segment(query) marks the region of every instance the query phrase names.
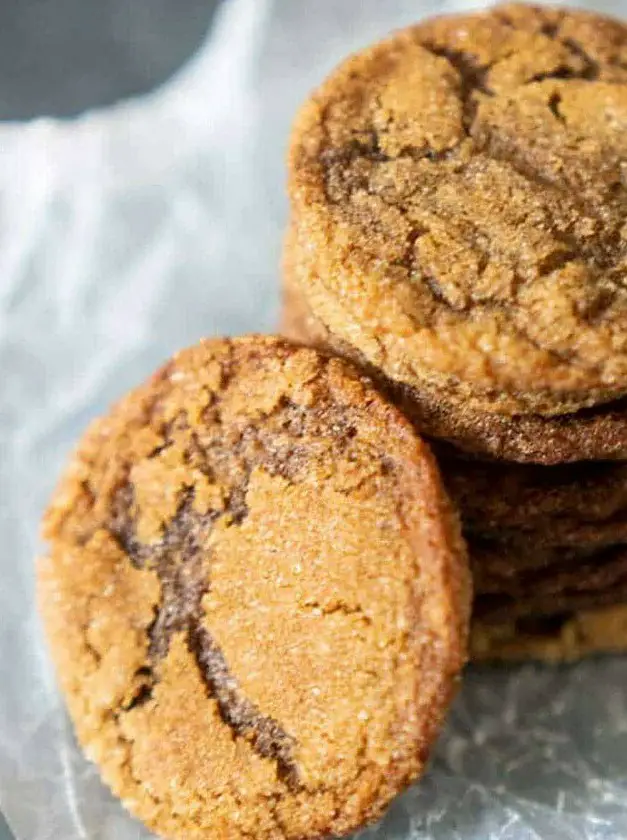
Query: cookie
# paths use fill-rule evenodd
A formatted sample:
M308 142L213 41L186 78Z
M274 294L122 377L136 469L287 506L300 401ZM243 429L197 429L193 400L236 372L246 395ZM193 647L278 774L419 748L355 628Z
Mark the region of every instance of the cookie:
M597 462L570 464L550 467L491 462L461 458L448 449L438 446L436 451L448 491L459 509L466 527L470 530L485 533L500 529L521 529L536 532L585 528L611 526L627 516L627 463Z
M622 545L607 547L580 558L570 557L560 563L557 558L549 566L524 568L516 566L516 555L505 552L501 555L501 569L489 568L481 554L470 544L470 551L473 567L475 598L473 614L476 619L498 623L520 616L535 616L597 607L607 604L618 604L627 602L627 546Z
M475 592L507 589L510 581L516 582L535 572L569 569L581 566L605 551L614 549L618 546L625 547L625 543L608 543L586 547L557 545L508 542L496 536L479 536L467 533L467 543L472 561L472 567L474 575ZM530 576L529 583L533 586L533 580Z
M586 460L627 460L627 400L622 400L560 416L524 415L510 416L473 409L468 403L454 402L440 390L424 385L419 389L388 378L352 345L332 334L313 313L293 278L296 260L292 254L293 240L288 235L283 262L285 275L282 326L285 335L295 340L315 346L326 347L361 366L403 411L421 433L431 438L448 442L459 451L478 457L549 466Z
M471 637L471 657L476 660L543 659L553 661L571 661L595 653L627 651L627 545L619 545L589 552L566 549L547 550L533 557L521 554L509 547L491 545L471 539L469 543L475 591Z
M525 613L536 600L559 598L561 588L566 593L579 592L583 588L597 592L592 583L598 570L606 577L602 580L603 600L614 585L606 576L618 568L616 554L627 554L627 474L625 464L590 463L549 468L502 464L488 464L440 455L440 465L450 494L459 507L472 561L476 594L503 593L516 600L515 609ZM499 609L510 609L509 605L501 603Z
M474 622L471 633L471 652L473 660L493 662L502 661L539 660L550 662L571 662L592 654L606 653L625 653L627 649L627 605L613 606L545 616L540 618L511 620L500 624L485 624L478 620Z
M624 513L614 519L604 522L592 523L556 520L542 528L504 528L492 530L466 527L465 534L469 540L490 540L506 549L512 549L523 559L525 555L555 549L570 549L584 555L603 548L618 544L627 545L627 515Z
M345 833L378 817L392 797L420 775L455 688L465 657L470 584L458 523L442 487L433 457L401 415L344 362L269 337L206 341L181 353L88 430L71 462L46 513L44 530L50 552L38 567L38 599L59 679L80 743L124 804L158 834L172 838L310 838Z
M506 6L479 13L435 19L407 29L349 59L315 92L299 114L291 139L289 183L294 241L295 279L310 309L333 337L351 347L397 386L436 397L440 410L522 415L559 415L618 399L627 392L627 249L625 161L627 150L627 26L587 12Z
M296 253L296 242L293 228L290 224L285 236L281 262L282 274L281 297L281 308L279 322L279 333L294 342L307 344L311 346L329 347L335 351L337 355L349 355L332 347L333 338L321 322L316 318L308 304L295 279L295 273L297 269L298 257Z
M616 548L627 549L627 530L623 522L619 528L596 531L592 529L579 538L581 532L568 533L565 539L558 533L557 537L550 533L510 532L497 531L487 534L477 534L467 530L465 535L471 558L475 579L475 588L481 589L480 579L485 575L506 580L511 579L516 580L536 571L567 568L575 570ZM528 585L533 589L534 584L531 580Z

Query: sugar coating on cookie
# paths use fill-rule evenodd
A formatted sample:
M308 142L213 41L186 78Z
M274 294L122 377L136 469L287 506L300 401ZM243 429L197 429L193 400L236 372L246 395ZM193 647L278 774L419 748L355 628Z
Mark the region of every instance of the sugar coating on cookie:
M313 312L328 330L395 381L419 389L438 387L444 400L487 412L559 414L616 398L627 391L627 171L627 26L590 13L525 6L503 6L481 13L439 18L411 27L345 61L313 95L296 120L290 152L290 179L295 277Z
M59 679L80 743L126 806L163 837L308 838L347 832L379 816L391 798L421 773L464 663L470 593L468 571L457 520L446 499L432 456L400 414L344 362L270 338L206 341L182 353L89 428L58 487L44 520L50 554L39 563L38 597Z

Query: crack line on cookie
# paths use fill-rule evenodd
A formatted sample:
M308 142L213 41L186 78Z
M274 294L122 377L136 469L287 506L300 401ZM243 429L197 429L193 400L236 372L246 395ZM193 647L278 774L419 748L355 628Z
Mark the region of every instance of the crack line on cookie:
M476 93L491 97L495 94L486 84L487 75L491 69L491 65L481 66L472 55L463 51L437 45L432 42L424 41L421 46L435 56L445 59L457 73L460 81L459 96L462 107L462 123L467 135L470 136L478 106Z
M190 624L188 631L188 645L195 658L202 676L209 690L210 696L216 699L222 719L233 731L236 736L242 737L249 741L257 753L276 762L278 775L290 789L297 789L299 785L299 771L293 755L296 740L287 733L274 718L262 715L257 707L240 693L237 681L230 673L225 657L206 627L196 619Z
M263 715L254 703L241 695L237 680L231 675L226 659L207 628L202 623L202 599L210 590L209 556L204 548L217 515L201 516L193 511L193 491L188 491L176 515L166 530L159 545L142 546L125 534L124 543L134 566L156 570L161 586L161 603L148 630L149 641L148 654L152 666L143 669L145 679L124 711L129 711L151 701L158 677L155 671L157 664L167 656L172 639L178 633L182 633L207 689L208 696L216 700L221 718L237 737L244 737L260 756L276 761L278 775L291 790L299 786L299 772L293 754L297 742L274 719ZM233 510L228 510L235 525L244 520L247 510L239 495L232 497Z

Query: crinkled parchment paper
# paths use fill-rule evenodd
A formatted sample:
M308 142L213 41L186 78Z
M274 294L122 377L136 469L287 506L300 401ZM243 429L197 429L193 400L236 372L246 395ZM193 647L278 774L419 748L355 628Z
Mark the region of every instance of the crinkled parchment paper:
M17 840L134 840L148 836L103 789L93 768L79 754L55 689L33 606L33 560L39 551L38 518L70 447L87 422L175 350L205 335L272 329L278 314L278 258L286 210L283 163L290 118L305 93L347 52L427 13L458 8L463 4L387 0L228 0L205 47L173 81L149 97L64 123L47 120L0 126L0 802ZM627 838L627 658L606 658L561 668L470 669L426 779L397 802L381 826L363 833L367 838L495 840ZM604 10L625 13L623 0Z

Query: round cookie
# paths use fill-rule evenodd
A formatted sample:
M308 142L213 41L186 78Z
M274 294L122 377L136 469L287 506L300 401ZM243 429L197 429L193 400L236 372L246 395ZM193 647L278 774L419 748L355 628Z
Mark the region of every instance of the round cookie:
M627 460L627 400L621 400L560 416L524 415L510 416L473 409L468 403L454 403L440 390L423 384L420 389L387 378L355 348L331 333L313 313L293 278L296 269L291 236L287 236L284 257L284 278L282 332L293 340L319 347L327 347L362 367L403 411L421 433L434 439L446 441L462 452L486 458L549 466L586 460Z
M335 339L349 346L394 383L427 396L436 393L438 405L450 411L558 415L615 399L627 393L627 247L625 162L627 146L627 26L587 12L506 6L479 13L431 20L401 32L349 59L311 96L296 121L291 143L289 183L296 281L311 311Z
M602 523L592 523L557 520L541 528L526 528L522 527L493 529L481 528L477 525L465 527L464 532L468 540L479 539L491 540L506 550L512 548L514 552L524 558L526 554L533 554L554 549L570 549L581 555L610 546L620 544L627 545L627 515L623 513L615 518Z
M81 744L125 806L159 834L169 838L248 837L294 840L346 833L379 816L392 797L421 774L464 663L471 586L458 523L441 485L434 459L403 417L346 363L269 337L206 341L181 353L86 432L46 513L44 532L51 548L38 567L38 599L60 682Z
M524 613L528 602L539 594L538 577L555 580L558 573L565 589L572 589L570 580L564 579L564 573L578 579L576 583L587 585L596 565L607 567L607 560L616 554L627 551L627 468L624 464L598 463L569 465L551 468L487 463L457 458L440 452L440 466L449 492L459 508L472 562L476 592L515 590L518 606Z

